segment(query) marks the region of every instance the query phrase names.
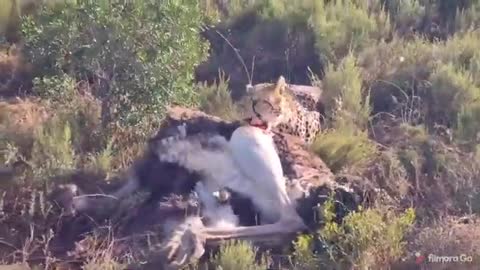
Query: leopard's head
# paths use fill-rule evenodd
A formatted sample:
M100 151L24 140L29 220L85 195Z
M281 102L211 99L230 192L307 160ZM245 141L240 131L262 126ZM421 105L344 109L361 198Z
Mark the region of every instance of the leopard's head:
M276 83L272 84L258 84L252 87L247 87L247 104L245 108L247 114L247 118L251 118L253 122L262 123L271 128L277 126L278 124L287 122L291 111L290 107L292 96L287 91L287 84L283 76L280 76Z

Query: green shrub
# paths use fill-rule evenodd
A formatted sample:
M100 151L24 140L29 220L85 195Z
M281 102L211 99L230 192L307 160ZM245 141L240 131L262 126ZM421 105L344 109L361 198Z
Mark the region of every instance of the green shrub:
M73 77L66 74L58 76L41 77L34 79L34 83L33 92L49 103L52 108L56 108L56 113L70 123L70 127L72 131L72 142L76 152L83 153L97 150L104 147L104 140L108 135L102 124L101 102L91 95L91 90L85 82L78 83Z
M76 79L66 74L62 74L57 76L57 75L45 77L38 77L34 79L33 84L33 93L44 99L50 100L54 102L68 104L66 103L72 102L77 90Z
M369 125L370 113L370 106L368 102L368 95L364 91L360 69L356 66L356 58L351 54L342 61L338 67L329 66L322 82L323 91L322 96L325 105L328 118L327 123L331 128L318 135L313 144L312 148L329 166L333 171L337 172L345 168L358 168L367 163L376 154L376 146L369 140L367 129ZM314 85L318 84L318 80L314 75L312 78Z
M438 46L437 49L438 58L444 63L449 63L453 64L456 68L460 69L464 69L465 71L470 72L470 68L475 68L474 63L476 62L472 61L476 57L478 57L479 53L478 51L480 47L480 34L473 32L466 33L458 33L448 40L447 40L443 46Z
M342 126L341 128L331 129L319 134L312 145L313 150L329 167L334 172L338 172L344 169L362 169L375 155L377 150L375 144L370 141L366 132L352 130Z
M403 121L414 125L423 124L432 132L437 125L450 127L454 129L457 139L463 142L469 141L475 143L474 134L478 128L475 120L476 103L480 93L479 73L480 67L480 35L473 33L455 35L444 43L431 44L420 38L409 41L395 39L389 43L382 43L366 50L359 56L359 64L364 70L363 74L366 79L366 86L370 85L373 108L374 113L385 112L391 113Z
M37 177L50 177L74 168L76 161L72 143L72 135L69 122L65 121L58 117L56 117L51 119L36 131L35 139L33 145L30 161L33 165L33 169Z
M415 203L419 217L423 220L440 215L446 210L450 213L467 213L471 212L471 207L476 201L475 197L480 188L476 180L480 172L479 162L474 158L467 158L470 154L466 155L460 151L455 145L448 146L435 136L429 135L424 126L411 126L403 123L394 133L396 140L393 145L389 145L396 155L407 173L408 178L411 187L409 199Z
M222 245L218 254L213 257L212 260L213 264L215 265L217 270L235 270L239 269L254 270L263 270L267 269L267 264L263 256L258 264L256 261L257 250L252 247L248 242L244 241L229 241Z
M112 146L112 142L109 142L105 148L95 153L90 153L88 154L89 162L87 169L98 172L100 174L104 174L108 175L112 168L112 161L113 155Z
M197 1L189 0L173 0L163 1L160 5L157 1L149 0L118 2L81 0L68 2L61 6L43 6L37 15L27 17L23 20L22 29L25 39L25 52L36 68L35 75L45 82L54 82L65 73L78 81L85 80L89 82L96 95L102 99L104 111L108 109L108 119L119 119L120 123L138 122L140 118L147 113L161 115L164 111L165 106L172 102L189 105L195 104L195 95L192 89L192 84L194 67L205 58L207 46L199 37L199 27L203 19Z
M419 95L419 91L429 86L429 77L436 64L435 53L436 45L429 44L423 39L418 37L408 41L398 38L394 38L391 42L387 43L383 42L369 48L360 53L358 57L358 65L362 68L362 72L365 88L370 89L370 101L372 114L372 120L376 120L388 113L399 119L403 122L418 124L425 120L422 102Z
M314 12L323 6L321 3L323 1L307 0L300 0L293 2L286 0L268 0L261 3L264 5L259 5L261 9L259 10L264 18L275 19L287 22L292 25L301 25L305 27L307 26L308 20Z
M353 54L349 54L346 58L342 60L338 67L331 65L328 68L322 81L322 87L323 91L322 95L326 108L328 116L332 119L332 127L339 128L345 125L350 126L354 126L362 130L367 130L370 114L369 99L363 88L362 81L361 71L357 64L356 58ZM313 85L317 84L318 80L313 76Z
M199 109L206 113L217 116L223 119L228 120L237 120L237 108L232 99L230 91L228 88L228 80L224 74L220 74L218 82L216 80L213 84L209 86L206 83L197 85L199 96Z
M324 227L320 230L320 239L326 248L326 260L324 263L342 268L348 268L353 267L361 269L366 269L372 267L386 267L390 265L401 257L405 251L405 239L406 235L412 227L415 219L415 211L411 208L407 209L403 214L397 214L392 210L380 208L376 208L361 210L348 214L344 219L340 225L333 221L334 216L333 203L325 205L323 210L326 223Z
M456 14L454 24L454 28L451 32L459 33L463 33L476 30L480 24L480 2L476 1L470 1L471 5L470 7L460 10L460 12Z
M457 140L461 142L465 142L472 147L479 143L480 141L480 101L472 101L461 106L458 116L456 134Z
M402 0L398 1L394 0L385 0L379 2L384 2L385 9L389 12L391 20L397 30L401 30L402 27L416 26L419 22L425 16L426 10L425 6L421 0Z
M314 237L311 235L300 235L294 243L295 250L293 254L294 260L293 265L295 270L314 270L318 269L319 265L319 260L318 256L314 253L314 249L313 245L314 241Z
M352 51L356 52L385 38L391 31L388 15L382 10L376 13L369 13L369 1L331 0L333 1L316 1L317 4L312 11L310 24L316 35L316 46L318 53L321 57L323 62L336 62L341 59Z
M474 85L473 81L469 74L457 69L451 64L446 64L438 67L431 76L431 88L429 88L430 93L427 93L424 98L428 107L427 120L430 123L436 123L449 125L455 123L460 110L464 106L468 103L480 97L480 88Z

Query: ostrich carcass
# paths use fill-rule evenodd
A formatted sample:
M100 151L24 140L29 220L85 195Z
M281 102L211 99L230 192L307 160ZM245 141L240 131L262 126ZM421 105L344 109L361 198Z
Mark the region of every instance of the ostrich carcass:
M227 122L199 111L178 107L169 110L168 115L157 134L149 140L144 155L134 163L129 172L130 181L114 194L120 198L127 196L137 189L143 189L151 191L149 202L176 195L188 197L201 181L201 176L175 163L160 160L158 154L159 145L169 138L181 136L187 139L210 134L220 135L228 141L235 130L241 126L241 122ZM274 131L274 140L280 159L284 174L287 179L287 191L296 201L296 211L307 228L316 224L315 215L315 207L325 201L330 193L334 192L337 200L346 208L353 208L361 201L361 197L346 182L341 185L336 182L333 174L320 158L310 152L299 138ZM151 223L161 223L164 230L164 247L168 249L168 259L176 258L176 264L184 263L188 257L197 257L203 253L204 244L214 243L219 240L223 239L222 234L203 234L209 231L209 224L202 221L201 216L191 213L185 217L184 211L192 205L180 208L174 199L148 209L149 215L146 209L141 210L137 216L132 215L134 223L146 216L152 217ZM237 226L243 226L249 230L261 226L256 223L256 217L257 211L249 199L230 190L231 198L223 205L219 202L218 210L231 208L239 221ZM256 234L236 234L233 238L246 237L255 242L267 242L272 240L271 232L263 234L256 230ZM74 201L75 208L79 210L85 210L93 206L83 199ZM288 229L282 237L272 235L278 239L289 239L296 231ZM155 219L153 213L161 214L161 219ZM182 131L186 134L179 134L182 126L186 128ZM224 238L232 238L230 234L226 233ZM139 226L130 226L138 231Z

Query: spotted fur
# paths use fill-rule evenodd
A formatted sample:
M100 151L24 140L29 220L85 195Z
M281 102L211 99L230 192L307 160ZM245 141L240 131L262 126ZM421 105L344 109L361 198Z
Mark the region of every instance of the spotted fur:
M246 112L246 117L250 117L252 113L251 105L254 100L266 101L271 104L271 107L267 106L261 107L256 111L261 114L271 114L272 112L283 115L281 123L276 124L275 130L299 137L307 144L311 144L317 135L321 131L320 114L316 109L317 103L313 97L304 93L294 93L284 81L282 76L276 84L264 83L255 85L247 90L247 94L242 101Z

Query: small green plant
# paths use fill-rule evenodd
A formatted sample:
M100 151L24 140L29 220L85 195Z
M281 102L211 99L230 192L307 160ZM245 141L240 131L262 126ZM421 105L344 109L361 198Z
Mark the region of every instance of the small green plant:
M371 209L360 209L347 215L342 222L342 224L338 224L333 221L334 215L326 215L326 224L320 231L320 239L324 244L326 248L329 260L336 265L345 267L352 266L356 268L365 269L369 267L378 267L387 266L401 257L405 251L405 239L406 235L412 227L415 219L415 212L411 207L401 214L397 214L392 210L380 208L373 208ZM333 212L332 203L330 206L324 207L324 212Z
M300 235L294 243L294 248L295 250L293 254L294 261L292 264L294 265L293 269L298 270L314 270L318 269L319 265L319 260L318 256L314 252L313 244L314 236L310 235Z
M44 99L48 99L54 102L65 103L72 102L77 90L75 78L72 77L66 74L62 74L57 76L45 77L40 78L40 77L35 78L33 82L33 93Z
M312 145L313 151L324 160L333 172L338 172L344 169L351 169L360 168L367 164L370 159L375 156L376 150L376 146L370 140L367 133L359 131L354 131L344 128L337 128L328 130L318 135Z
M229 241L220 247L219 253L212 258L212 261L216 267L217 270L236 270L240 269L251 270L263 270L267 269L267 264L266 260L263 256L257 264L256 260L257 250L251 246L248 242L244 241Z
M465 104L461 106L458 116L456 133L456 137L459 142L467 142L470 146L474 146L480 142L480 101L474 101Z
M61 172L74 168L75 164L75 155L72 144L72 137L70 125L69 123L59 118L52 118L43 126L37 130L31 153L31 161L34 167L35 172L38 177L49 177Z
M228 120L234 120L238 119L237 111L237 107L233 102L230 92L228 88L228 80L225 76L224 73L220 73L219 80L215 81L213 85L209 86L206 84L198 84L199 100L199 109L206 113L217 116L223 119Z
M432 97L426 101L429 106L428 115L427 113L429 123L437 123L441 124L454 125L459 113L460 109L464 106L480 97L480 89L474 84L472 79L469 74L457 69L452 64L448 64L443 66L439 66L432 76L431 81L432 85L430 90L431 94L428 96Z
M96 153L92 154L89 155L89 166L92 171L96 171L102 173L107 174L111 171L112 165L113 152L112 149L112 141L110 141L106 146L105 148L100 151Z
M357 64L357 59L352 53L345 57L338 66L330 65L326 72L322 82L323 96L326 106L326 110L333 122L332 126L339 127L345 124L354 126L364 131L367 127L371 111L368 101L369 97L363 89L361 71ZM312 80L314 85L318 84L318 78L312 75Z
M356 58L351 54L343 60L338 68L330 66L328 69L322 82L324 91L323 94L325 101L329 124L331 128L318 135L313 144L312 148L327 164L335 173L345 168L351 168L358 167L365 164L376 153L376 146L369 140L367 130L371 111L368 101L370 96L364 94L360 70L356 65ZM318 79L312 75L313 85L318 84Z

